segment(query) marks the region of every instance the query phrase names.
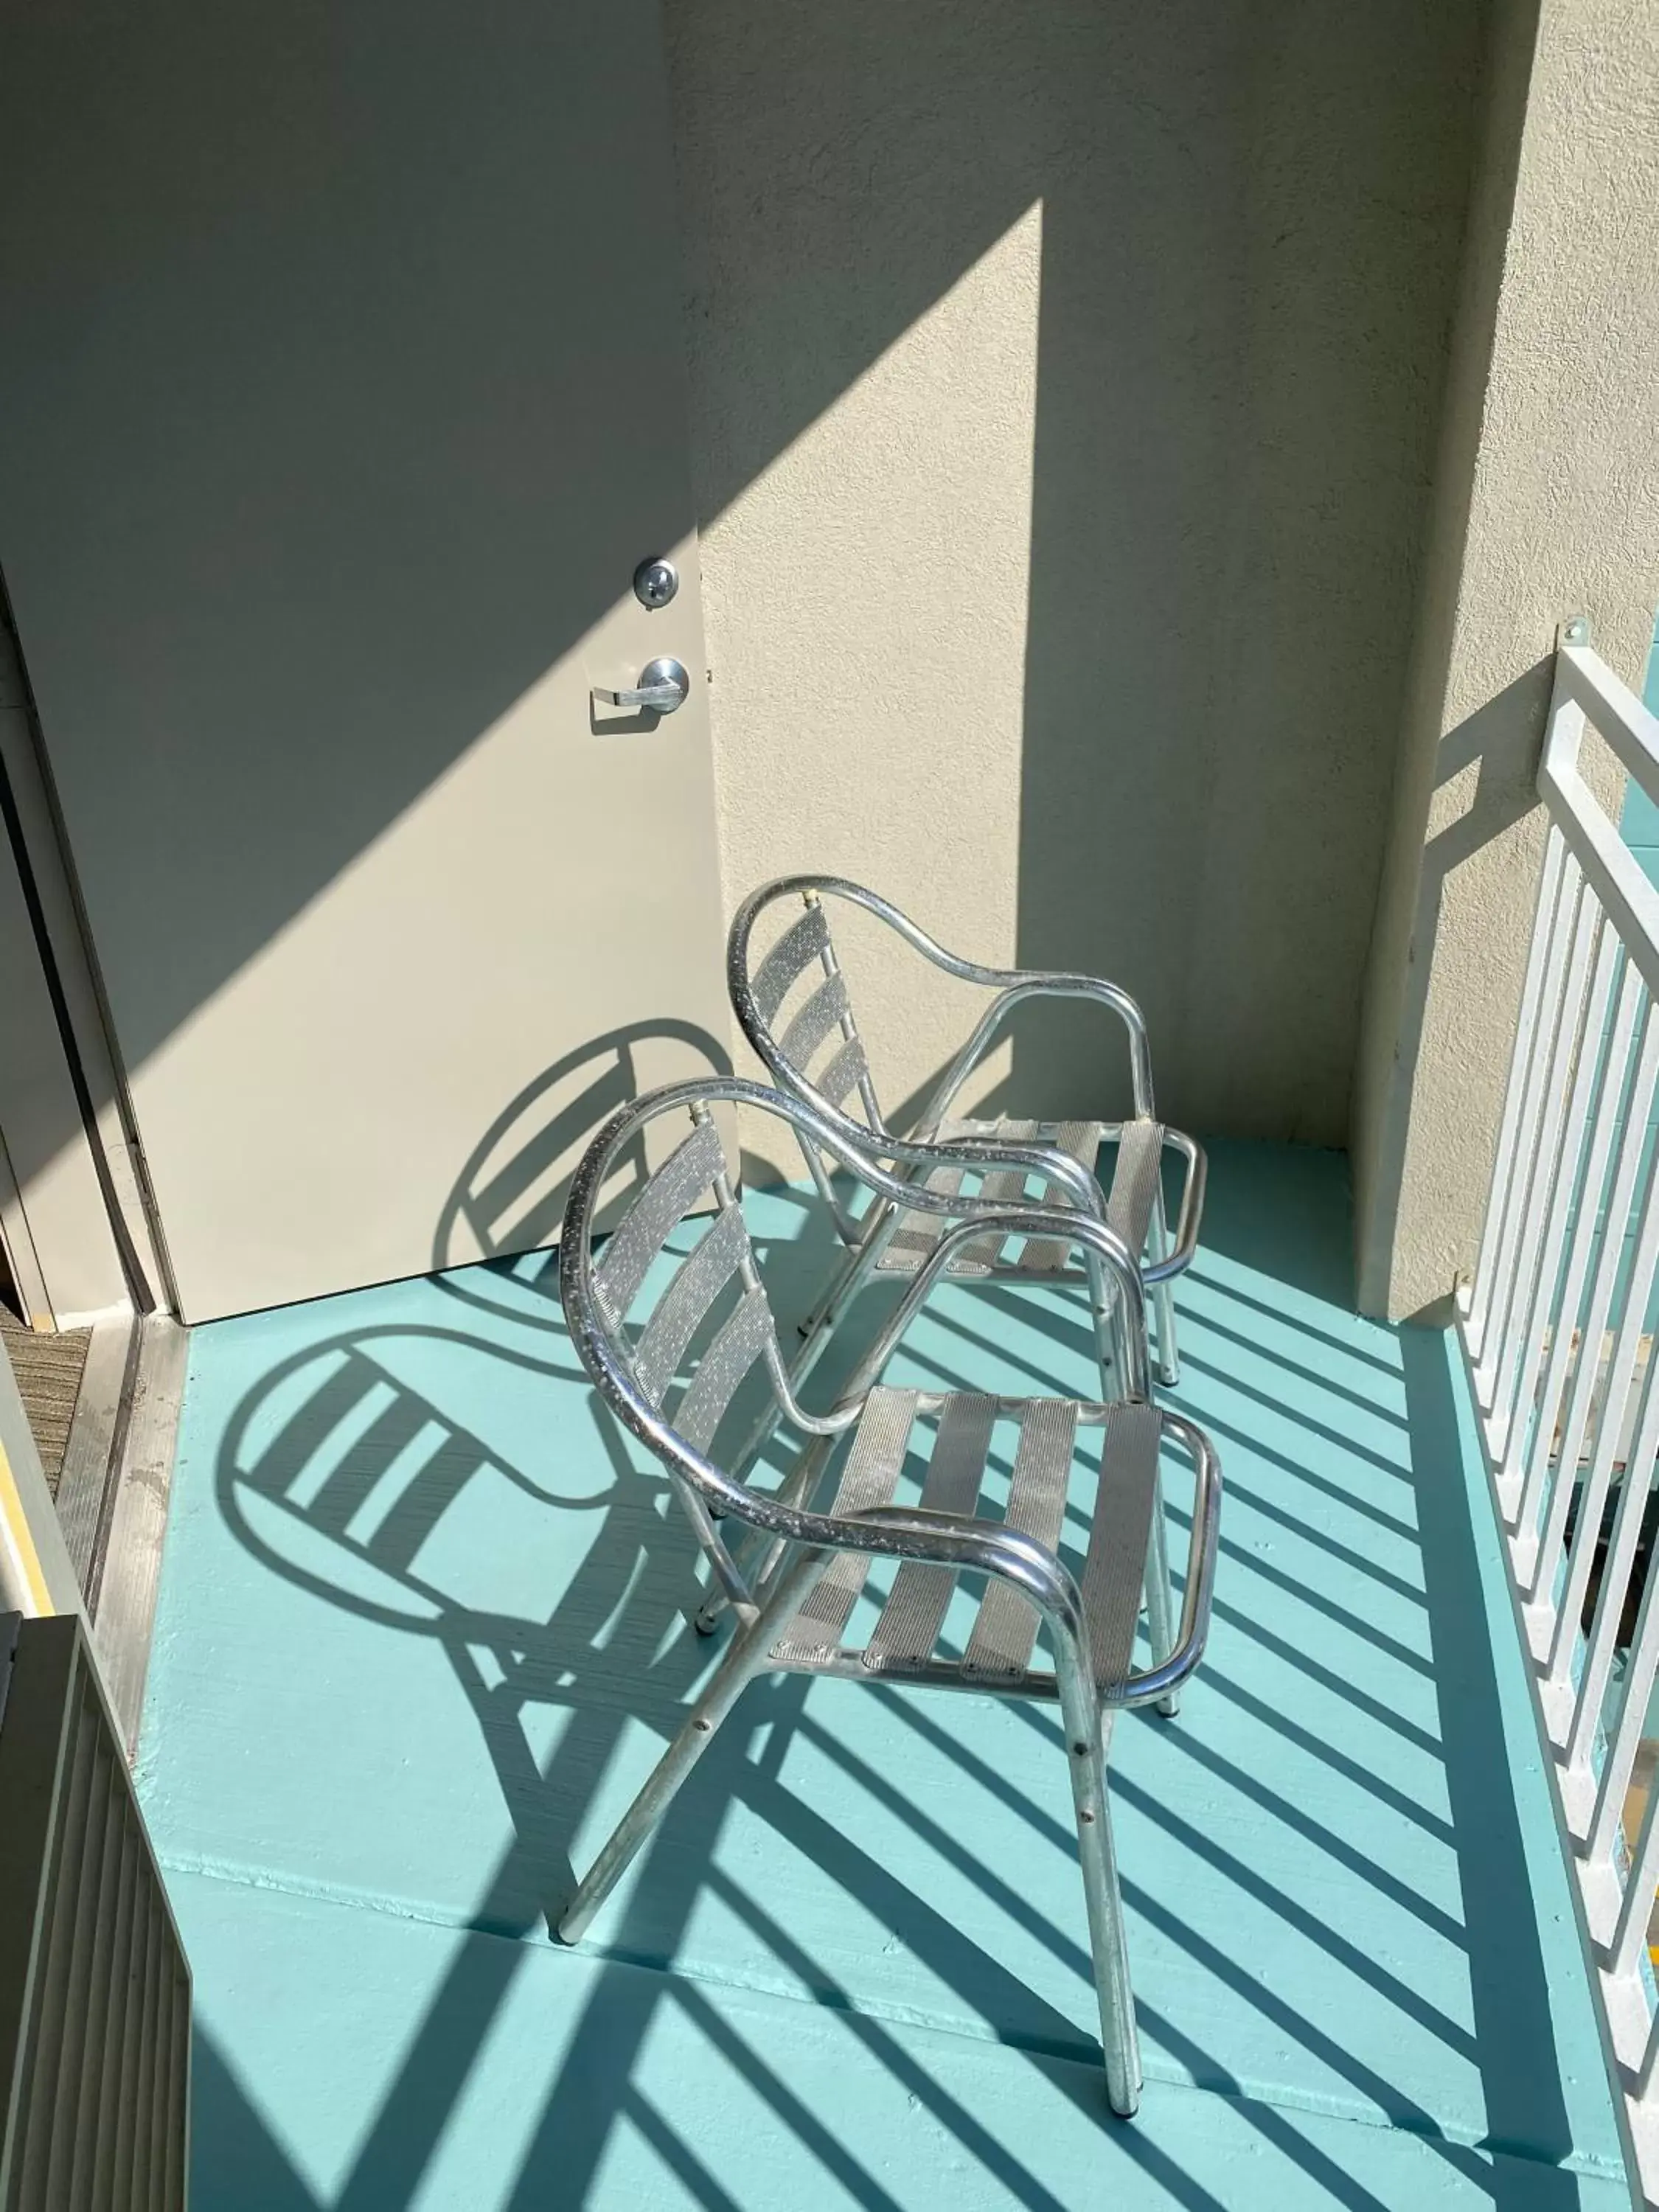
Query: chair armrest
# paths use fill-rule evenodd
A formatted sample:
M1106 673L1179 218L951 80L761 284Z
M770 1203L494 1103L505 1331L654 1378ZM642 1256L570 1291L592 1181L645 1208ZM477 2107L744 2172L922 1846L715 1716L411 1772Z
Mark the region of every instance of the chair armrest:
M1107 1199L1092 1171L1053 1146L1007 1142L990 1138L954 1138L942 1142L895 1138L890 1132L872 1133L848 1120L842 1135L851 1149L854 1136L864 1164L851 1170L875 1195L876 1206L892 1208L898 1201L881 1194L881 1188L868 1170L890 1162L896 1175L908 1168L905 1206L967 1217L1012 1201L987 1200L979 1194L927 1192L927 1175L941 1167L980 1173L1009 1169L1042 1177L1049 1188L1036 1203L1056 1203L1052 1186L1059 1185L1060 1199L1073 1200L1092 1218L1106 1218ZM802 1147L844 1239L849 1243L868 1232L873 1215L855 1216L847 1210L822 1174L818 1158L805 1144Z
M1001 1523L913 1507L887 1506L847 1516L823 1516L839 1534L829 1539L834 1548L878 1552L996 1574L1023 1589L1052 1622L1077 1637L1080 1649L1088 1648L1080 1594L1073 1575L1054 1552ZM1131 1674L1117 1690L1106 1692L1107 1705L1135 1706L1156 1701L1182 1684L1197 1668L1208 1639L1218 1554L1222 1480L1218 1458L1203 1430L1183 1417L1166 1412L1159 1415L1162 1434L1178 1437L1194 1464L1195 1493L1176 1646L1159 1666Z
M1151 1397L1142 1273L1121 1237L1103 1222L1075 1212L991 1203L973 1218L948 1226L908 1285L899 1304L848 1378L832 1417L842 1421L859 1410L891 1354L939 1282L951 1257L962 1244L983 1237L988 1222L1004 1233L1073 1243L1115 1279L1123 1319L1127 1370L1122 1380L1125 1397L1144 1401Z
M1195 1255L1207 1181L1207 1159L1202 1147L1185 1133L1165 1127L1163 1136L1165 1146L1176 1151L1185 1161L1186 1170L1173 1247L1161 1261L1142 1264L1143 1282L1151 1286L1185 1271Z
M1012 1142L994 1138L953 1138L948 1140L896 1139L889 1135L877 1141L877 1156L921 1170L956 1165L976 1172L1007 1168L1044 1177L1050 1185L1055 1184L1090 1217L1104 1220L1108 1204L1095 1174L1054 1146ZM957 1192L949 1196L949 1211L966 1216L976 1211L981 1215L1011 1201L986 1200L979 1194Z
M901 1164L927 1167L959 1164L976 1169L1013 1168L1043 1176L1076 1198L1088 1217L1104 1220L1109 1206L1097 1176L1053 1146L1009 1144L997 1139L953 1138L947 1142L915 1139L884 1142L880 1156ZM1185 1170L1176 1227L1171 1249L1160 1261L1139 1262L1143 1286L1152 1286L1185 1271L1195 1255L1207 1182L1207 1159L1202 1147L1184 1133L1164 1126L1162 1141L1182 1158ZM957 1193L950 1200L951 1210L966 1218L977 1211L981 1220L1005 1210L1009 1202ZM1047 1196L1037 1204L1053 1203Z
M982 1058L1014 1008L1030 999L1075 997L1107 1006L1123 1024L1128 1035L1133 1103L1137 1116L1150 1117L1154 1110L1149 1042L1144 1018L1136 1001L1119 987L1103 979L1058 971L1001 971L976 969L948 957L934 962L953 975L996 988L998 994L941 1079L916 1126L919 1137L941 1119L968 1076Z
M1130 1676L1116 1692L1106 1695L1108 1704L1138 1705L1155 1701L1176 1687L1195 1669L1204 1652L1210 1625L1218 1553L1222 1480L1218 1459L1205 1431L1183 1417L1164 1411L1160 1414L1163 1433L1177 1435L1193 1460L1196 1486L1178 1637L1175 1649L1159 1666Z

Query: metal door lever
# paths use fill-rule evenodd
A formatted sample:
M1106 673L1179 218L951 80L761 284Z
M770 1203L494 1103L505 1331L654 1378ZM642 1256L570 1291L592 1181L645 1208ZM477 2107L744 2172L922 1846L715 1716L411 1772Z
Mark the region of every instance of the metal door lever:
M691 684L684 665L672 658L659 658L651 660L642 671L637 688L614 690L594 686L593 696L601 702L621 708L647 710L665 715L677 710L687 699Z

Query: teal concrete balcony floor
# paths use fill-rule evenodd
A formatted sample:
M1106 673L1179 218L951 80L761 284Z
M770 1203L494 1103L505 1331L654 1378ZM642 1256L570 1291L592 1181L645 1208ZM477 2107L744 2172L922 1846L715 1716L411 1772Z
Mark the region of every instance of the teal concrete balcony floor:
M1135 2124L1107 2112L1065 1773L1046 1709L779 1676L750 1689L629 1880L575 1951L550 1941L547 1919L645 1775L711 1654L690 1630L697 1555L666 1486L607 1425L568 1347L544 1255L206 1327L194 1339L140 1755L142 1791L197 1977L196 2212L390 2212L392 2207L1616 2207L1629 2202L1617 2132L1473 1429L1448 1341L1359 1320L1349 1310L1346 1164L1332 1154L1219 1146L1200 1261L1182 1284L1182 1407L1217 1440L1227 1478L1214 1638L1178 1719L1121 1717L1110 1776L1148 2086ZM891 1374L928 1387L1092 1390L1086 1317L1067 1294L958 1285L941 1295ZM830 1256L808 1196L782 1189L745 1201L781 1317L805 1310Z

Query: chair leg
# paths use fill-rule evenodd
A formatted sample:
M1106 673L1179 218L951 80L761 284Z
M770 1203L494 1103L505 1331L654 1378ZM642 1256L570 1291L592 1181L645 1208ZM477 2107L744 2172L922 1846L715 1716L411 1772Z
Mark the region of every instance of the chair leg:
M751 1530L750 1541L744 1546L744 1558L738 1561L738 1568L753 1589L764 1583L787 1540L763 1535L763 1540L756 1542ZM705 1637L714 1635L727 1609L736 1604L732 1594L716 1579L710 1586L692 1622L696 1633Z
M858 1255L854 1253L848 1256L832 1275L818 1299L798 1325L798 1332L802 1340L809 1342L822 1329L829 1325L847 1288L849 1277L856 1267Z
M1097 1722L1092 1745L1073 1742L1071 1763L1080 1863L1097 1988L1108 2096L1112 2110L1123 2118L1132 2118L1138 2110L1142 2079L1127 1939L1105 1785L1105 1757L1101 1729Z
M1154 1285L1154 1299L1158 1353L1157 1370L1159 1381L1168 1388L1178 1386L1181 1373L1176 1335L1173 1285L1167 1279Z
M863 1240L850 1251L840 1267L835 1272L814 1306L799 1324L799 1334L807 1345L839 1319L847 1304L862 1287L891 1233L885 1217L873 1223Z
M1176 1638L1174 1595L1170 1570L1162 1471L1155 1476L1145 1578L1145 1594L1154 1665L1162 1663L1174 1651ZM1179 1690L1171 1688L1158 1700L1157 1711L1171 1718L1179 1710Z
M1089 1297L1096 1337L1103 1403L1113 1403L1118 1394L1118 1377L1122 1372L1122 1321L1118 1297L1108 1286L1097 1255L1091 1253L1088 1258Z
M787 1540L763 1530L749 1530L735 1564L750 1592L765 1588L787 1546ZM811 1493L835 1446L835 1438L819 1438L807 1444L775 1494L779 1504L802 1506ZM699 1636L712 1636L727 1607L734 1602L733 1595L717 1580L710 1586L694 1619L693 1625ZM768 1423L775 1424L775 1411L767 1415ZM744 1466L753 1461L750 1454Z
M750 1583L713 1521L702 1498L683 1477L675 1476L675 1489L715 1575L713 1589L694 1620L699 1633L712 1633L720 1613L728 1603L735 1606L742 1612L752 1612L753 1598Z
M835 1554L825 1550L803 1552L779 1577L757 1615L740 1629L684 1725L597 1856L556 1924L556 1935L564 1943L578 1941L647 1838L754 1675L763 1669L783 1623L797 1611Z
M1167 1279L1153 1286L1153 1304L1156 1320L1157 1370L1158 1379L1165 1387L1176 1388L1181 1377L1176 1336L1173 1284ZM1161 1180L1154 1199L1149 1242L1154 1264L1168 1255L1170 1239Z

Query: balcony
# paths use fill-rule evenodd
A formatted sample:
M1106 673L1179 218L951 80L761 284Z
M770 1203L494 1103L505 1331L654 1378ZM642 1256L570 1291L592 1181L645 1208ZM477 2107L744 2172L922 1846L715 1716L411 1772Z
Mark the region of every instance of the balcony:
M213 2212L617 2206L1559 2206L1658 2203L1659 1756L1659 875L1619 846L1618 785L1659 810L1659 727L1606 675L1638 667L1659 566L1659 35L1626 0L1387 0L1343 17L1303 6L790 8L750 0L579 7L109 9L16 9L0 88L0 1298L82 1375L56 1498L0 1386L0 2205L11 2208L22 2086L54 2212L124 2136L176 2182L192 2102L196 2205ZM1219 1443L1228 1486L1215 1637L1177 1723L1121 1718L1111 1777L1150 2086L1135 2125L1108 2116L1053 1716L842 1681L757 1686L623 1887L572 1949L549 1924L708 1668L696 1553L663 1484L600 1419L563 1332L550 1260L560 1182L609 1102L732 1058L723 926L753 886L793 868L845 870L982 960L1111 975L1146 1008L1161 1113L1217 1143L1177 1401ZM932 1309L891 1379L1014 1390L1094 1385L1079 1316L1061 1299L957 1288ZM963 1031L896 969L858 1003L889 1107L930 1091ZM182 1969L106 1842L132 1748L200 2006L186 2098ZM755 1172L746 1198L786 1327L818 1287L829 1246L805 1191ZM1091 1041L1032 1025L987 1079L1066 1113L1118 1112ZM87 1613L108 1716L76 1621L46 1626L80 1734L40 1719L11 1613ZM17 1869L19 1714L52 1784ZM6 2056L26 2010L46 2062ZM533 1127L536 1175L501 1168Z
M1216 1437L1228 1481L1214 1638L1179 1718L1121 1717L1111 1771L1148 2087L1135 2124L1106 2112L1066 1787L1046 1711L783 1677L752 1687L622 1893L574 1952L550 1942L546 1917L643 1775L708 1656L691 1630L696 1554L664 1481L625 1456L571 1357L544 1254L212 1325L194 1332L139 1758L141 1791L195 1972L194 2203L254 2212L378 2212L396 2206L1413 2206L1613 2207L1629 2202L1624 2155L1463 1367L1454 1338L1354 1316L1346 1161L1334 1152L1217 1146L1202 1253L1182 1289L1184 1376L1176 1400ZM985 1389L1091 1388L1091 1343L1066 1297L958 1287L942 1294L903 1354L909 1381ZM829 1258L809 1196L790 1187L745 1200L781 1316L804 1310Z

